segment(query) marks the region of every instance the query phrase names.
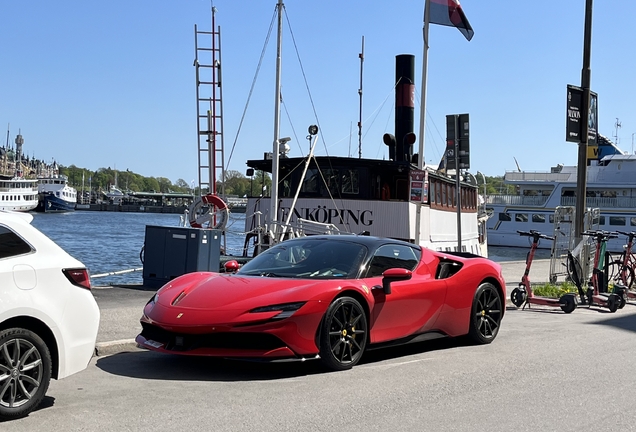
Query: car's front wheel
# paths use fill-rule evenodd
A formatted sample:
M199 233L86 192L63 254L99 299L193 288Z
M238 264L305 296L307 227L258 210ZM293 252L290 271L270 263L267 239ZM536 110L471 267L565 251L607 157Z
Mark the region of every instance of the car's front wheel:
M0 332L0 419L13 419L26 416L40 404L48 388L51 376L51 357L48 348L42 339L32 331L20 328L11 328Z
M320 334L320 357L324 364L332 370L343 370L350 369L359 362L364 352L367 341L367 319L364 309L356 299L349 297L340 297L333 301L329 307L322 322Z
M481 284L475 293L472 306L470 321L469 337L474 342L480 344L489 344L494 340L498 333L503 315L503 305L501 295L494 285L486 282Z

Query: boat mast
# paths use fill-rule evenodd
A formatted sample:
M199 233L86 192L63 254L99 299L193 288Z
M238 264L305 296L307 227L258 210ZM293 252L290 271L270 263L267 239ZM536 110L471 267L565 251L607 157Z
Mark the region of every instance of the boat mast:
M276 225L277 221L278 193L278 176L279 164L280 142L279 138L280 118L281 82L281 75L282 35L282 23L283 1L278 0L277 7L278 21L277 44L276 71L275 103L274 122L274 134L272 158L272 185L271 190L269 228L271 240L275 239L277 230Z
M362 159L362 115L363 105L362 101L363 97L363 73L364 51L364 36L362 36L362 47L360 55L359 53L360 63L360 87L358 92L360 100L359 109L358 135L359 137L359 158Z
M424 15L423 40L422 73L420 112L419 139L418 158L418 169L421 170L424 168L425 134L426 95L427 83L427 69L428 47L430 0L425 0ZM420 201L416 206L415 235L415 243L420 245L421 223L421 216L422 204Z
M428 45L430 0L425 0L424 22L423 33L423 44L422 67L421 99L420 115L418 161L418 168L423 169L424 165L425 133L426 96L427 82L427 62L429 45Z

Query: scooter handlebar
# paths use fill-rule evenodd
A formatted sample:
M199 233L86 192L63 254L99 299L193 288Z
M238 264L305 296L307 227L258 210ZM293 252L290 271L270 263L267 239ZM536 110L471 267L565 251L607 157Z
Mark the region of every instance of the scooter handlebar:
M584 235L594 237L598 240L604 240L602 239L608 240L614 238L618 238L618 233L616 232L600 231L585 231L580 234Z
M522 236L534 237L534 238L538 239L540 238L550 240L554 240L554 237L545 235L540 233L540 232L533 230L529 231L518 231L520 230L516 231Z

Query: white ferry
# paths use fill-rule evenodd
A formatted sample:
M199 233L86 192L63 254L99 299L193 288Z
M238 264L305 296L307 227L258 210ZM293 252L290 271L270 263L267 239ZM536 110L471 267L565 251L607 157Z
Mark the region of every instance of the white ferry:
M26 212L36 209L38 202L38 187L36 179L26 179L19 176L9 177L11 176L0 176L0 210L5 211L15 211Z
M38 178L38 190L39 200L38 205L35 210L41 212L54 213L75 211L77 200L77 193L76 189L68 185L68 177L56 172L49 176Z
M556 165L548 172L511 171L505 173L504 182L516 186L518 194L512 195L490 195L485 198L487 211L492 215L487 224L489 245L496 246L528 247L527 238L518 235L517 230L525 231L536 230L551 236L554 231L554 215L557 206L576 206L577 166ZM636 155L625 154L606 138L599 135L598 160L591 160L587 169L586 208L600 208L599 230L630 232L636 230ZM625 239L620 237L609 241L608 250L621 252ZM545 241L540 247L548 248L552 245Z

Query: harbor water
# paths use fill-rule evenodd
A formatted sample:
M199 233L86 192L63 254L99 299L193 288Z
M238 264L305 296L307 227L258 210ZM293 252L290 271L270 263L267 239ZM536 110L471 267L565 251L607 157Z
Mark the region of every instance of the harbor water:
M34 218L32 224L73 256L85 264L93 277L91 283L98 286L111 285L143 284L141 252L144 245L146 225L161 226L180 226L180 215L175 214L118 212L96 211L76 211L69 213L52 214L42 213L33 213ZM231 213L227 228L226 247L229 255L241 255L244 241L245 213ZM500 262L525 260L527 249L523 248L489 247L489 256L492 260ZM536 259L549 258L549 250L537 250ZM100 276L106 273L123 272L115 275Z
M125 273L94 278L90 281L93 285L142 284L143 280L141 254L144 245L146 225L161 226L180 226L180 214L170 214L95 211L74 211L76 212L54 214L46 213L33 213L33 225L53 240L71 255L86 265L90 272L91 276L133 270ZM231 213L227 228L226 247L230 255L241 255L244 240L245 214Z

